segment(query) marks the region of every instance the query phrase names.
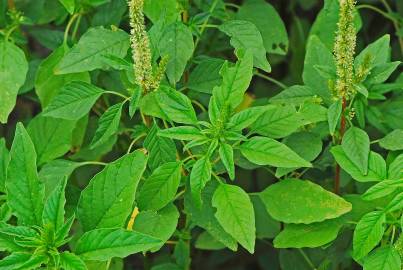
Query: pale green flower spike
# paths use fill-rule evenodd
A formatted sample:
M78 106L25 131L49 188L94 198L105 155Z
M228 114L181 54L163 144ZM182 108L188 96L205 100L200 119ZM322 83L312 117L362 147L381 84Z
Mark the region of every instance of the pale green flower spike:
M334 50L334 54L336 65L337 78L335 88L335 95L339 98L350 99L354 95L355 91L353 84L354 72L353 74L354 60L354 56L356 44L356 35L354 23L354 14L355 0L340 0L340 9L338 25Z

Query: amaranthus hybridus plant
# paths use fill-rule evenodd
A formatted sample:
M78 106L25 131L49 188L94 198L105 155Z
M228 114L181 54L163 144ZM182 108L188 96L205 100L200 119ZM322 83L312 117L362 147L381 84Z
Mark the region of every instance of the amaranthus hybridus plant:
M348 99L354 95L355 91L353 84L354 72L353 73L354 61L354 56L356 44L356 35L354 23L354 14L355 0L340 0L340 12L339 16L338 27L334 49L334 54L336 65L337 78L335 88L335 95L339 98L343 98Z

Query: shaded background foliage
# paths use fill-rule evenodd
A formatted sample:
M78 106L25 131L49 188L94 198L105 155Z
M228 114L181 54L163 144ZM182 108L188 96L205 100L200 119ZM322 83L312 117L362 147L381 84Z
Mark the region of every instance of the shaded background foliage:
M38 98L33 90L36 69L44 58L53 50L62 44L64 31L67 21L67 14L63 6L56 0L26 0L14 1L0 0L0 28L4 27L8 19L6 15L7 8L12 2L27 18L27 23L13 35L14 40L25 51L29 61L29 70L26 82L21 89L14 109L7 124L0 124L0 137L4 137L10 146L17 121L27 123L41 111ZM327 248L305 249L304 253L297 249L274 249L270 240L257 239L255 255L251 255L241 248L237 253L228 250L206 251L192 248L192 269L277 269L298 270L313 269L311 264L319 265L328 260L344 260L339 269L360 269L350 258L345 258L345 250L351 245L352 231L343 229L336 242ZM283 21L288 35L288 44L279 44L272 48L281 54L269 54L268 58L272 69L270 76L285 85L290 86L302 83L306 43L314 22L323 6L324 2L315 0L272 0L267 2L273 5ZM130 28L128 22L127 5L125 0L98 1L99 5L92 5L90 0L83 0L88 2L84 9L84 13L73 37L75 42L90 27L115 25L128 32ZM402 50L398 40L403 37L403 28L397 29L393 22L378 12L364 7L359 10L362 26L357 39L357 52L361 51L365 46L386 34L391 34L392 60L402 60ZM205 55L236 61L229 39L221 32L216 29L206 29L194 55L198 55L188 67L191 72L195 63ZM393 129L403 128L403 103L400 95L389 93L387 97L390 101L385 105L384 101L370 100L370 105L379 106L386 126L382 130L370 128L371 138L379 138ZM258 192L274 182L275 178L263 168L249 170L237 169L237 183L249 192ZM255 76L248 92L249 97L244 103L266 104L267 100L280 92L281 88L277 83ZM156 254L147 255L144 259L141 255L133 255L126 259L125 269L139 269L146 268L166 260L173 251L173 246L167 245ZM68 186L67 201L71 212L78 201L79 191L99 168L87 168L75 171L72 177L74 185ZM330 156L321 155L322 170L314 169L306 173L304 178L315 180L331 191L333 184L333 171L329 165L334 164ZM96 71L91 74L91 79L97 85L106 89L121 92L125 87L117 71ZM118 140L115 145L113 140L93 158L104 155L104 161L113 160L128 148L128 140ZM184 6L188 8L188 16L194 20L198 19L195 15L210 8L212 0L193 0L190 4L182 0ZM228 4L226 13L221 8L216 11L209 23L219 22L221 17L232 17L237 10L236 5L242 5L244 1L224 1ZM83 141L89 141L95 128L97 110L101 110L108 105L108 100L101 99L95 106L88 122L87 133ZM403 1L393 0L388 2L394 12L388 14L396 21L403 19ZM269 227L263 222L258 230L262 234L274 236L281 228L276 225ZM84 156L89 160L90 152L72 148L67 155L80 161ZM353 192L356 187L349 181L349 177L343 174L342 183L344 190ZM386 10L382 1L359 1L359 5L369 4L382 10ZM335 29L331 27L320 29L320 34L327 35ZM116 259L110 269L121 269L121 261ZM401 72L401 67L391 76L390 81L396 80ZM137 120L124 119L125 126L132 126ZM208 104L208 95L199 97L204 106ZM131 136L123 130L119 136ZM358 189L366 190L366 185L362 184ZM187 95L201 95L191 91ZM327 0L328 5L336 0ZM381 152L381 148L374 146ZM108 150L113 147L113 152Z

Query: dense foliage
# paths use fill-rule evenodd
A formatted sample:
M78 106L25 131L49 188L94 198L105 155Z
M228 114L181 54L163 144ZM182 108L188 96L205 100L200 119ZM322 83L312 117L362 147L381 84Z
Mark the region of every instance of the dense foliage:
M31 0L0 0L0 169L0 270L59 269L69 270L134 269L170 270L202 269L327 270L357 269L374 270L401 270L403 257L403 76L399 67L403 52L403 1L383 0L327 0L323 2L312 0L243 0Z

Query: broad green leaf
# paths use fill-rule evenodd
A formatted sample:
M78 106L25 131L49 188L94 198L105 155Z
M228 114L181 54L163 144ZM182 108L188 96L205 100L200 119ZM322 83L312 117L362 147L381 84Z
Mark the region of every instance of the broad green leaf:
M74 73L86 71L91 71L97 69L102 69L107 67L104 62L103 55L112 55L121 58L125 57L130 44L129 39L129 35L125 32L119 29L115 30L109 30L102 27L94 27L96 28L91 28L82 36L77 44L68 52L65 55L55 69L55 74L61 74Z
M389 204L385 207L384 211L388 213L389 212L393 212L399 210L401 210L403 207L403 192L402 192L398 194L388 203Z
M147 251L157 245L161 244L160 240L142 233L114 228L108 229L102 228L104 229L98 229L86 232L78 241L75 248L75 254L79 255L84 260L93 260L106 261L114 257L123 258L135 253Z
M1 54L0 59L0 98L1 102L0 111L0 123L6 123L9 115L13 109L15 105L18 92L20 87L24 84L28 70L28 63L26 59L23 51L18 47L12 43L1 39L0 42L0 50Z
M290 179L285 179L270 186L260 193L260 196L266 206L269 213L274 219L287 223L300 223L309 224L335 218L340 216L352 210L351 204L340 197L324 189L318 185L306 180Z
M59 0L59 1L65 8L70 14L73 14L75 9L75 0Z
M185 140L183 141L201 139L205 138L205 136L201 134L200 130L194 127L190 126L182 126L178 127L174 127L166 129L160 130L158 133L159 136L179 140Z
M388 174L388 178L391 179L403 179L403 154L401 154L395 158L393 162L389 165Z
M10 160L9 151L6 146L4 138L0 138L0 192L1 192L5 193L6 189L5 190L5 186L7 175L7 168Z
M219 26L219 30L225 33L231 37L230 44L237 50L249 50L252 52L254 60L254 66L259 68L267 72L271 71L270 65L266 57L266 52L261 34L256 26L252 23L248 21L240 20L230 20Z
M166 73L169 80L172 85L175 85L181 78L186 66L187 62L191 57L194 49L194 45L192 33L188 27L181 22L174 22L166 27L163 32L160 38L158 45L159 50L161 56L168 56L169 58L166 68Z
M375 212L370 212L363 216L361 220L358 223L354 231L353 240L353 257L358 260L364 257L379 243L383 236L385 229L383 224L386 220L385 212L379 211L373 211Z
M366 132L360 129L355 127L350 127L344 135L342 142L342 148L347 157L351 160L353 164L357 166L360 171L363 175L368 175L368 161L370 149L370 141L368 136Z
M390 58L390 49L389 45L390 41L390 36L387 34L370 44L363 50L359 53L355 59L354 64L356 70L362 65L369 59L370 69L378 65L386 63Z
M225 143L221 143L223 144L220 144L219 153L220 159L227 171L231 180L234 180L235 178L235 170L233 153L233 149L231 145Z
M158 211L149 210L139 212L134 221L133 228L134 231L146 234L158 239L161 240L161 245L158 246L152 249L152 251L156 251L160 249L165 242L173 235L176 229L178 222L179 217L179 213L175 205L169 203L167 206Z
M370 73L367 77L365 81L366 86L367 85L378 84L385 82L401 63L400 61L394 61L396 62L392 62L378 65L373 68Z
M233 109L239 105L242 102L245 92L249 86L253 75L253 56L250 50L247 50L244 54L239 56L239 59L235 65L235 66L230 67L228 62L226 61L223 65L220 71L220 75L222 76L223 80L221 85L214 87L213 92L213 98L220 111L224 111L226 105ZM209 109L209 115L210 113L210 107Z
M197 120L196 114L189 98L183 94L176 90L165 86L161 86L157 91L157 100L160 107L170 120L178 123L189 124L196 124Z
M154 170L152 174L147 178L145 182L141 187L138 196L136 200L141 211L148 210L157 210L161 209L174 199L181 180L181 170L182 164L179 162L168 162Z
M71 120L59 119L38 115L30 121L27 127L27 130L34 144L37 155L37 162L39 166L65 154L72 148L72 137L73 131L76 125L76 122Z
M31 255L32 254L24 253L19 253L15 252L17 253L12 253L12 254L4 258L0 261L0 269L3 270L14 270L23 264L30 259Z
M159 131L158 126L154 124L150 130L145 140L143 145L148 150L149 156L148 167L153 170L166 163L171 162L176 160L176 148L175 144L171 139L163 137L158 135Z
M403 130L401 129L397 129L395 130L394 130L381 139L379 141L379 145L385 149L393 151L402 150L403 150Z
M104 169L93 177L88 185L81 193L77 211L79 221L83 227L84 231L87 231L98 228L106 228L121 227L125 222L131 211L134 202L136 190L141 177L146 167L147 157L140 149L130 154L125 155L112 163L108 164Z
M201 206L202 201L201 197L201 193L207 182L211 181L212 169L212 165L210 161L208 156L204 156L206 157L201 158L194 163L192 170L190 174L190 187L194 202L198 205Z
M100 117L98 123L98 127L92 140L90 148L94 148L105 143L109 138L117 132L119 127L122 110L123 103L120 103L113 105L106 110L104 114Z
M188 192L188 187L185 196L185 206L186 212L190 214L191 220L198 226L206 230L210 234L218 241L223 244L231 250L236 251L237 249L237 243L235 239L227 232L224 229L220 224L215 216L216 210L212 205L212 199L216 189L217 189L218 185L217 181L209 181L206 185L202 192L202 198L203 204L201 208L194 202L190 192Z
M175 260L180 269L189 269L190 267L191 258L190 257L190 243L187 241L180 239L176 245L175 244L174 253Z
M215 215L218 221L226 231L251 253L254 254L255 240L255 217L252 203L247 193L241 188L234 185L220 184L214 193L212 200L212 206L218 209Z
M164 264L160 264L152 267L151 270L180 270L183 268L181 268L177 265L173 263L162 263Z
M176 0L167 0L163 2L162 2L158 0L145 0L144 3L144 12L147 17L154 23L156 23L162 18L164 18L164 22L175 22L179 15L179 11L178 9Z
M59 230L64 224L64 218L65 212L64 208L66 201L65 194L65 190L67 183L67 178L64 178L59 184L53 191L48 198L45 203L42 218L44 227L50 223L55 231Z
M333 136L340 119L342 111L342 101L339 99L331 105L328 110L327 114L329 129L330 134Z
M225 244L224 246L222 243L215 239L206 231L204 231L198 236L195 242L195 246L197 249L206 250L220 250L225 248Z
M46 108L42 115L57 118L61 118L71 120L77 120L81 118L89 112L96 101L102 94L104 90L93 85L83 82L74 81L64 86Z
M129 109L129 116L132 117L133 117L135 113L139 106L140 101L142 94L141 89L140 87L136 87L133 89L133 93L130 100Z
M237 113L230 118L228 126L231 130L241 131L246 128L253 124L268 108L269 107L263 106L256 106L258 107L254 107L248 108Z
M257 119L255 123L252 124L251 129L260 135L266 136L272 138L280 138L285 137L296 131L301 125L297 112L294 106L289 105L281 106L274 105L272 106L268 106L267 110Z
M32 270L40 268L42 265L47 263L49 259L47 255L41 254L34 254L36 253L32 254L30 258L22 263L21 265L17 265L19 266L12 269L14 270Z
M398 251L392 246L385 246L377 249L368 256L368 257L364 259L364 263L363 270L401 270L401 266L402 262Z
M313 89L308 86L302 85L294 85L292 86L287 88L283 90L278 94L271 98L270 97L270 102L274 104L278 103L291 105L291 104L295 105L299 105L304 103L305 102L309 101L313 101L317 99L316 95Z
M202 93L211 94L214 87L220 85L222 82L222 78L219 73L222 66L224 62L224 60L217 58L208 58L201 61L194 69L190 74L189 79L187 83L187 87L192 90L197 91Z
M20 224L27 225L41 225L42 219L42 213L44 202L44 187L38 177L36 166L36 155L33 143L24 127L21 123L17 123L14 139L10 153L10 160L7 172L7 178L6 182L7 196L8 203L17 217Z
M386 179L387 175L386 167L386 163L382 156L377 153L372 151L369 153L368 164L368 171L367 175L363 175L360 170L347 156L344 152L341 146L333 146L330 151L334 157L336 161L341 167L344 170L349 174L350 174L352 178L360 182L382 181L382 180Z
M35 80L35 91L38 96L42 106L42 108L46 108L54 97L58 94L61 88L68 83L74 81L84 81L90 84L90 77L88 72L75 73L59 75L54 74L54 69L59 63L64 56L69 50L64 46L60 46L49 55L46 59L42 61L38 68Z
M281 18L274 7L270 4L265 1L261 0L252 0L248 1L241 6L236 15L237 19L249 21L255 24L261 33L263 40L264 46L268 53L273 53L283 55L287 54L288 46L288 38L286 29L284 24Z
M79 257L72 253L66 251L60 254L60 266L65 270L87 270L87 268L84 262Z
M273 242L275 248L302 248L306 247L313 248L323 246L327 244L336 239L339 231L343 225L340 219L333 219L309 224L286 224L284 229L277 235Z
M305 160L285 145L273 139L262 137L254 137L243 143L240 147L241 153L250 161L258 165L268 165L278 167L290 168L295 167L312 167L311 163Z
M327 66L334 70L336 69L334 61L332 52L321 41L316 35L312 35L309 39L307 45L306 53L304 63L303 75L303 80L306 85L314 89L316 95L318 95L323 98L326 103L329 103L331 99L330 93L328 86L328 79L323 78L320 74L316 69L315 66L319 65L322 66Z
M127 10L127 1L123 0L119 0L115 1L109 1L109 2L102 5L97 8L97 12L94 15L91 20L91 25L94 26L99 26L104 25L102 26L120 25L122 18Z
M362 196L363 199L368 200L373 200L384 197L394 192L399 188L403 188L403 179L399 180L385 180L376 184L368 189Z

